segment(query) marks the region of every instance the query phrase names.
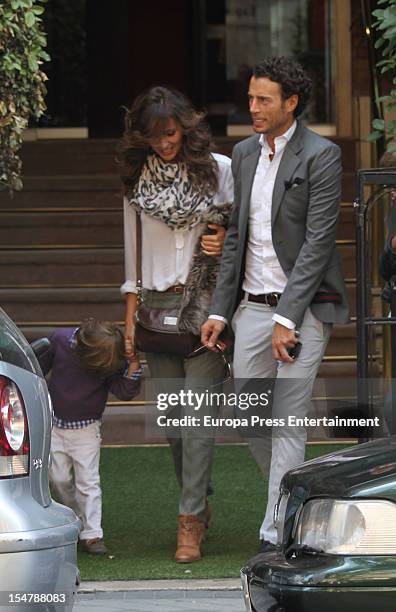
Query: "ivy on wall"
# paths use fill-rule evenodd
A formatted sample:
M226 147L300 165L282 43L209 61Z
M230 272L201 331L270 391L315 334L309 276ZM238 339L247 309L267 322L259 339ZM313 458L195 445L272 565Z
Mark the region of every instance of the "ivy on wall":
M381 50L382 59L377 64L381 74L389 73L389 77L391 82L391 87L389 93L378 98L378 102L382 104L386 112L396 107L396 0L378 0L377 5L382 7L373 11L373 15L377 20L373 23L373 27L377 32L378 38L375 44L376 48ZM396 120L386 120L382 118L375 118L372 124L374 130L369 137L369 141L374 141L384 137L387 144L387 150L392 153L396 153Z
M42 16L46 0L3 0L0 4L0 189L18 190L22 188L21 172L22 164L19 154L22 143L22 135L31 117L38 119L46 108L44 99L46 91L45 84L47 78L40 68L41 64L50 59L45 50L46 38L42 28Z

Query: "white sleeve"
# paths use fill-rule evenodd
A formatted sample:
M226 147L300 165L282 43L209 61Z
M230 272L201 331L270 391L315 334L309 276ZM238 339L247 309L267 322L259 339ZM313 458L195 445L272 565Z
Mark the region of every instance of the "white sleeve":
M226 156L218 154L212 154L218 165L219 170L218 181L218 190L217 195L218 201L222 203L229 202L233 202L234 196L234 185L232 172L231 165L231 159Z
M287 318L281 315L275 313L272 318L272 320L291 330L293 330L296 328L296 324L294 322Z
M224 178L224 187L225 201L229 202L233 202L234 198L234 184L232 172L231 168L231 164L225 167Z
M128 202L126 198L124 198L124 254L125 276L125 281L120 289L122 294L131 293L138 293L136 285L136 212Z
M228 323L227 319L220 315L212 314L211 313L208 317L208 319L217 320L222 322L228 325Z

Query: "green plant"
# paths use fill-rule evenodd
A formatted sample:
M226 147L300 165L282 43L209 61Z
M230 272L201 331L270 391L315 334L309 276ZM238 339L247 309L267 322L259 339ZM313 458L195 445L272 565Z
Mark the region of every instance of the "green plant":
M2 0L0 6L0 188L19 191L22 187L21 173L22 164L19 153L22 142L22 134L27 125L31 116L39 118L46 108L44 100L46 75L40 70L40 64L50 59L45 50L46 38L42 30L42 21L40 16L44 11L43 3L47 0Z
M377 98L377 103L380 109L383 104L384 111L388 111L396 107L396 0L378 0L377 5L387 5L383 8L374 10L372 14L377 20L373 23L373 27L378 33L378 38L374 47L381 50L382 59L376 64L379 69L381 74L390 73L390 77L392 86L389 93ZM396 153L396 120L386 120L383 118L375 118L372 123L374 130L369 137L369 141L374 141L384 137L387 144L387 149L389 152Z

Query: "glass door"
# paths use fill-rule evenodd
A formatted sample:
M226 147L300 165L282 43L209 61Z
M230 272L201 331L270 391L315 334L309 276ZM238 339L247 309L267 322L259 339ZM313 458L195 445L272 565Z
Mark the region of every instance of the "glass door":
M314 87L312 101L303 118L309 124L334 124L334 105L332 44L332 13L330 0L215 0L200 2L201 16L200 23L204 30L202 37L201 67L197 74L205 76L200 81L204 89L201 95L203 103L206 107L210 124L215 134L242 135L249 133L250 119L247 107L247 91L252 67L267 55L283 55L294 58L302 64L313 79Z

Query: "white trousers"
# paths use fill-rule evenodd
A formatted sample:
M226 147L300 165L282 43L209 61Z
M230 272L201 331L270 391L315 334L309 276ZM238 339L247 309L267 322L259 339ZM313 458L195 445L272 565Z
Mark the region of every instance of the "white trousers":
M310 405L314 382L330 336L332 325L319 322L308 308L300 328L301 353L294 363L278 362L274 360L272 353L273 309L263 304L248 302L245 297L239 306L233 318L232 325L235 333L234 378L239 379L258 379L267 378L276 380L272 409L272 418L284 418L288 413L299 418L307 415ZM296 428L276 435L248 439L249 447L263 474L267 479L269 470L268 499L264 519L260 529L260 538L276 543L277 535L274 520L274 510L279 494L279 486L284 473L304 461L305 453L306 432L304 428ZM281 383L280 379L288 379Z
M103 534L101 525L102 505L102 496L100 484L99 467L101 438L100 431L100 420L80 429L63 429L54 426L52 430L50 468L49 472L51 484L55 494L63 504L73 509L82 520L83 528L80 534L80 539L92 539L97 537L102 538Z

